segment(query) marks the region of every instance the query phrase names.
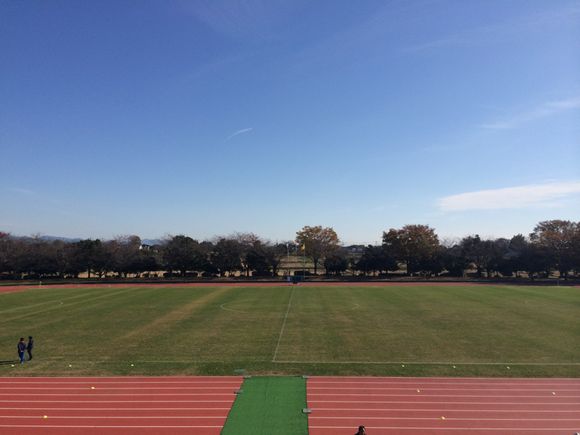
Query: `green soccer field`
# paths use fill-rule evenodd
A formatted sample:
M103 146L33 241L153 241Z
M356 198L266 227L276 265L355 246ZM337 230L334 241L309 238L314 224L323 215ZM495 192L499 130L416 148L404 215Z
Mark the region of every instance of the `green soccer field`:
M42 288L13 293L0 293L0 375L215 374L251 373L392 375L521 376L580 376L580 289L568 287L476 286L395 286L373 287L355 286L320 287L303 285L268 287L138 287ZM35 360L12 368L19 336L36 338Z

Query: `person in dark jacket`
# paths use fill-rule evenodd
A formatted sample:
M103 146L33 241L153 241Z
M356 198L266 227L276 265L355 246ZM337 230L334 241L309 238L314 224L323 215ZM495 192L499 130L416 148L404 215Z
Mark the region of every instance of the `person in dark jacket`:
M34 347L34 341L32 336L29 336L28 338L28 342L26 348L29 357L29 361L33 359L32 351Z
M356 434L354 435L366 435L366 431L365 426L362 426L362 425L358 427L358 430Z
M23 364L25 356L24 358L26 348L26 344L23 337L21 337L19 342L18 343L17 347L19 359L20 359L20 363Z

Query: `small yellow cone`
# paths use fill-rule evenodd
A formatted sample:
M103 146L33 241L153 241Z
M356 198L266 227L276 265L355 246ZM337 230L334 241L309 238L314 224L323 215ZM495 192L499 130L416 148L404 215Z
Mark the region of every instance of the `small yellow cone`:
M403 364L400 366L404 368L406 366Z
M445 420L446 419L445 416L441 416L441 420Z
M93 386L91 386L91 389L94 390L96 388Z
M47 419L48 417L49 416L45 415L44 414L43 419Z

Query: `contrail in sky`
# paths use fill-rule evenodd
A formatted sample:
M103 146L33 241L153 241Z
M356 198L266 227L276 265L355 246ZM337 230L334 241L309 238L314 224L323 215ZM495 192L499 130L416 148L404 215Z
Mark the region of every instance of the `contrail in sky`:
M245 128L235 132L229 136L227 137L226 141L228 141L234 137L239 135L245 133L249 132L253 130L253 128Z

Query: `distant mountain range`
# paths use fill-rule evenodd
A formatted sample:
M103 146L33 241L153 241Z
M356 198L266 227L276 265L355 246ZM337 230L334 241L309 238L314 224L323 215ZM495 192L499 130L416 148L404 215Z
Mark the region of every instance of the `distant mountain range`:
M62 241L68 243L74 243L80 241L84 239L78 238L74 238L68 237L47 235L43 235L38 237L38 239L49 242L54 241ZM158 239L142 239L141 243L144 245L150 245L150 246L162 244L164 240ZM37 237L23 236L19 236L21 237L16 236L15 238L22 239L26 239L31 240Z

